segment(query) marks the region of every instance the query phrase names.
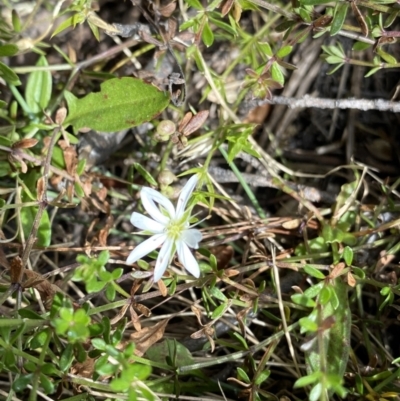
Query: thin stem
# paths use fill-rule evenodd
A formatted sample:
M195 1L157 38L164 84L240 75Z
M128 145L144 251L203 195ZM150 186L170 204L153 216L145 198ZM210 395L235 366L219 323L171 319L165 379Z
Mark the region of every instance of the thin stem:
M239 182L248 196L253 205L256 210L257 214L262 218L266 218L266 215L264 211L259 204L258 201L250 187L249 187L247 183L243 178L240 172L234 163L230 161L228 155L221 145L219 149L219 150L227 162L229 166L234 173L238 179Z

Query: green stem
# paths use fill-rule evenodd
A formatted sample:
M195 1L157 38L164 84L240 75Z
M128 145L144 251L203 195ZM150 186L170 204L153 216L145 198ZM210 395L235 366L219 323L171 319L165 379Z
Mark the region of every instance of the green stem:
M244 190L248 196L256 211L260 218L266 218L265 212L264 211L259 204L253 192L244 179L241 174L237 167L236 167L234 163L229 161L228 155L221 145L219 149L219 150L227 162L229 166L238 179Z

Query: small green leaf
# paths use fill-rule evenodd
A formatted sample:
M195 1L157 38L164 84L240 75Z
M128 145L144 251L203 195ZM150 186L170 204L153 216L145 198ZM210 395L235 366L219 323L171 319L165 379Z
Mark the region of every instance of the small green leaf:
M266 369L257 375L255 382L256 386L260 386L264 381L268 379L271 373L271 371L267 369Z
M354 253L352 249L348 246L346 246L343 251L343 258L347 266L349 266L351 265L353 261Z
M51 38L66 29L70 27L74 27L79 23L83 22L85 19L84 15L80 13L79 13L70 17L61 23L55 30L51 36Z
M369 43L359 42L355 42L352 48L352 50L357 51L362 51L367 49L371 47L372 45Z
M55 389L54 384L48 377L43 374L41 374L40 377L40 383L43 388L45 393L48 394L49 394L53 393Z
M315 372L311 374L303 377L302 377L295 382L294 387L295 388L299 388L307 386L320 380L322 373L320 372Z
M203 30L202 33L202 39L204 43L207 47L209 47L213 44L214 40L214 35L208 22L207 20L204 24Z
M176 367L184 366L192 364L194 360L189 350L185 346L178 342L174 340L170 339L166 339L161 342L154 345L147 350L146 355L147 358L152 361L166 364L166 360L168 356L175 355L175 359L174 359Z
M291 296L292 301L297 304L302 306L309 307L315 307L316 304L315 301L310 298L309 298L303 294L295 294Z
M18 46L17 46L13 44L6 44L0 46L0 57L7 57L15 55L18 51L19 50Z
M69 110L69 114L65 122L67 127L70 123L77 131L81 128L87 127L104 132L112 132L136 126L153 119L167 107L169 103L169 94L161 91L154 86L139 79L128 77L109 79L101 85L101 91L96 93L91 93L81 99L77 99L72 93L66 91L65 96L67 101Z
M383 60L390 64L397 64L397 62L396 58L386 52L380 48L379 47L376 51Z
M309 275L318 279L325 279L325 276L321 271L310 265L306 264L303 268L305 272Z
M226 296L224 294L219 288L215 287L211 287L209 291L212 296L213 296L219 300L223 302L227 302L228 300Z
M46 247L50 245L51 239L51 226L49 217L46 209L42 214L37 233L37 240L36 245L42 247ZM26 239L29 235L32 228L35 217L39 207L25 207L21 209L20 216L25 238Z
M301 318L299 321L300 326L307 332L316 332L318 329L318 324L309 318L307 317L303 317L305 318Z
M148 173L146 169L139 163L133 163L134 168L138 171L138 172L150 185L155 186L157 187L158 185L156 181L151 175L152 174Z
M21 83L17 75L11 68L4 64L5 63L0 62L0 77L2 77L8 83L16 86L21 84Z
M22 375L17 379L13 382L12 388L15 392L19 392L24 390L28 385L32 383L33 375L34 374L25 374L27 375Z
M33 113L38 114L48 106L51 97L52 89L52 77L50 71L34 71L29 74L26 87L25 94L26 101L30 109ZM48 64L46 58L43 56L41 56L36 64L38 66L46 67Z
M336 5L335 12L331 26L330 31L331 36L335 35L341 30L345 20L347 13L349 5L350 4L346 2L344 3L339 3L339 1Z
M293 48L293 47L288 45L283 47L277 52L277 56L280 58L283 58L289 54L290 54Z
M276 81L283 86L285 81L284 76L278 64L274 62L271 67L271 73L272 79Z
M203 9L202 5L201 4L198 0L185 0L186 3L190 6L199 10Z
M300 0L300 3L304 5L318 5L323 4L330 3L330 0Z
M223 316L223 315L227 309L228 309L229 305L228 303L224 303L220 305L213 311L213 312L211 316L212 319L217 319Z
M374 68L373 68L366 74L363 76L366 78L371 76L377 72L382 68L380 67L376 67Z
M74 359L73 350L73 345L71 344L67 344L61 355L59 362L59 366L62 371L65 372L70 368Z
M251 381L249 377L245 371L242 368L238 367L237 370L238 376L240 380L246 383L250 383Z

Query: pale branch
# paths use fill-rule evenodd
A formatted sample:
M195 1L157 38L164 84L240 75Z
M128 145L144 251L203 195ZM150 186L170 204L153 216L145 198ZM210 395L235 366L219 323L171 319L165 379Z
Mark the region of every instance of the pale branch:
M331 109L355 109L365 111L370 110L389 111L397 113L400 112L400 102L396 102L382 99L372 99L374 100L350 98L346 99L338 99L318 98L306 95L301 98L295 98L279 96L274 96L270 99L260 100L252 100L248 101L247 107L252 108L266 104L286 105L290 108L308 108Z

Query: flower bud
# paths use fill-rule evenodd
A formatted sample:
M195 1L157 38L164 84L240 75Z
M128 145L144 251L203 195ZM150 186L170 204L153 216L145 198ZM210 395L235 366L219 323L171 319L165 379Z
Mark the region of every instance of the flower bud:
M175 181L176 181L176 177L170 170L166 169L162 170L164 171L161 171L157 178L158 183L159 183L161 188L164 188L170 185Z
M167 141L174 134L176 130L176 126L174 122L170 120L162 120L158 125L156 130L155 139L159 141Z

